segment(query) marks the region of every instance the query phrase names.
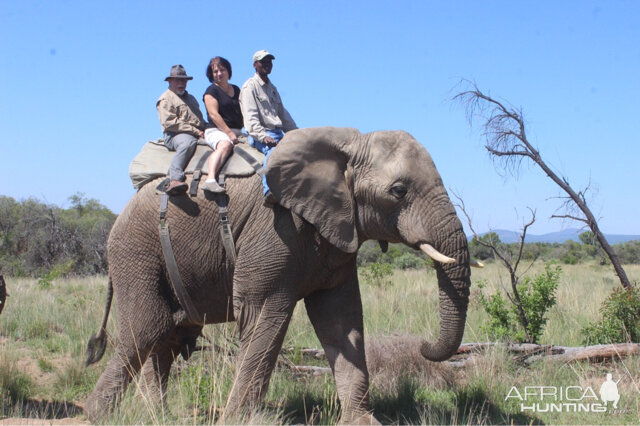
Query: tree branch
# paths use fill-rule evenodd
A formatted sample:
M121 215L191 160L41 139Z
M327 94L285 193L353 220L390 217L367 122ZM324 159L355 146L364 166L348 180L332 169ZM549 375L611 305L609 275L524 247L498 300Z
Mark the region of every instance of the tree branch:
M568 219L570 219L576 221L583 222L587 224L588 224L588 221L587 220L583 218L577 217L570 215L552 215L551 218Z
M631 284L616 254L600 230L596 219L587 204L585 195L590 185L585 190L576 192L570 185L567 178L558 176L543 160L539 152L528 140L526 134L523 113L507 106L480 91L476 84L464 79L461 83L465 83L471 86L471 90L465 90L452 98L464 104L469 122L472 123L472 117L480 117L483 121L483 135L486 140L485 148L495 158L501 159L504 170L516 174L522 159L526 157L531 159L542 171L568 195L565 207L569 206L571 200L584 216L584 219L569 214L560 216L551 216L575 220L586 223L594 234L600 245L609 258L623 287L630 288Z
M507 250L502 251L490 240L486 242L478 236L473 227L472 222L468 214L463 200L455 191L451 191L452 195L458 200L458 204L453 204L460 209L467 220L469 226L474 236L475 241L484 247L491 249L495 257L501 260L503 264L509 273L511 288L511 295L507 289L503 288L506 295L509 300L517 309L520 320L520 324L523 328L525 334L526 342L535 343L529 333L529 321L523 307L517 287L520 277L517 273L517 270L523 255L523 250L528 229L535 221L535 211L529 208L532 216L530 221L524 225L520 237L520 242L517 255L513 266L508 257Z

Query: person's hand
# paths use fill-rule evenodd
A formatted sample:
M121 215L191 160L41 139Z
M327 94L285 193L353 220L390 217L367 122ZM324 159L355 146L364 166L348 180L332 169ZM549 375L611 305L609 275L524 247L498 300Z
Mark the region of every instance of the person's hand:
M206 133L202 130L200 130L199 133L199 139L204 139L204 133Z
M233 144L237 144L238 142L238 138L236 134L232 131L231 130L227 132L227 136L228 135L230 139Z
M268 136L264 138L263 143L269 146L275 146L277 143L277 141L273 138L269 136Z

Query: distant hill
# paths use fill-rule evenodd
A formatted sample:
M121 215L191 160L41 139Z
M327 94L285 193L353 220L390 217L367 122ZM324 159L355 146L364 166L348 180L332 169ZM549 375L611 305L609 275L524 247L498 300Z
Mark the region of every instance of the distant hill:
M525 242L530 243L536 242L551 243L563 243L569 239L580 243L579 235L586 231L583 229L570 228L566 230L540 235L527 234ZM503 243L516 243L520 241L520 232L516 232L507 230L493 230L490 232L495 232ZM628 235L604 234L610 244L624 243L625 242L635 240L640 240L640 235Z

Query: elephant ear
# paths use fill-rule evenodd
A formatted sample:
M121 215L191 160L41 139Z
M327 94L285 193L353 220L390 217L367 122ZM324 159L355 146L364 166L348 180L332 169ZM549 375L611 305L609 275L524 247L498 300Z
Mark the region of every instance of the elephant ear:
M319 233L332 244L341 250L350 253L356 252L358 248L358 240L355 222L355 208L350 186L346 177L346 170L353 144L360 134L356 129L326 127L320 128L300 129L288 132L269 156L267 161L266 176L270 189L280 205L291 210L315 226Z

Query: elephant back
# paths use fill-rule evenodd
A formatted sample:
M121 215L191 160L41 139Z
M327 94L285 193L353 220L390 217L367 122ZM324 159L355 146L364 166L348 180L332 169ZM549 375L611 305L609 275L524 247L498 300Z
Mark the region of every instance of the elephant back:
M167 176L170 165L175 153L167 148L161 139L146 142L130 164L129 175L134 188L138 190L148 183L158 178ZM191 176L198 171L202 174L207 174L207 160L213 151L201 139L197 145L196 150L185 169L185 174ZM230 177L238 177L249 176L255 173L254 168L239 155L231 155L219 172ZM260 164L264 162L264 154L249 146L246 142L246 138L239 137L241 149L246 152Z

